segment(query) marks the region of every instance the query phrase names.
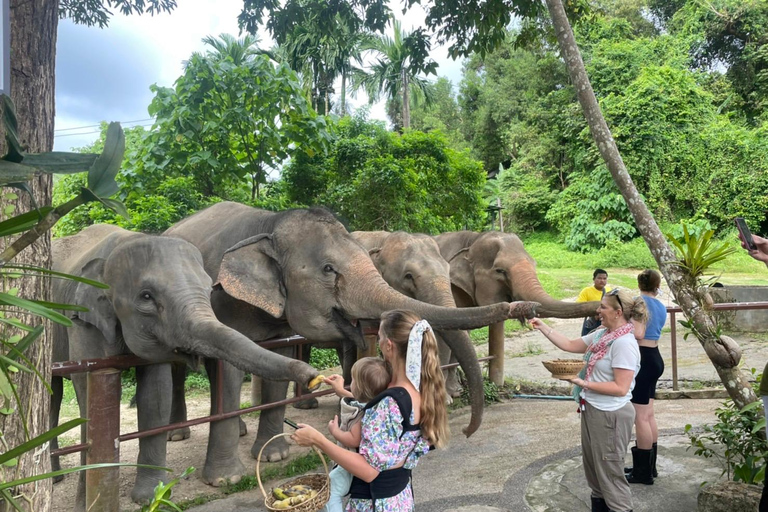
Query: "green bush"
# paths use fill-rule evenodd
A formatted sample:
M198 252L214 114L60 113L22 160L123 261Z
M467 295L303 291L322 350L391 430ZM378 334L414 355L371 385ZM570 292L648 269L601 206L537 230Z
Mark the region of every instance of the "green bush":
M312 348L309 364L314 368L319 371L334 367L341 365L340 364L336 349L330 349Z

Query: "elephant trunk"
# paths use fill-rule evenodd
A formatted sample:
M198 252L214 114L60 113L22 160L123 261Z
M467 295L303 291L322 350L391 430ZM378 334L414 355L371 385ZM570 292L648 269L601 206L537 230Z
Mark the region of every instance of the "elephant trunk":
M535 315L536 303L499 303L481 307L456 309L436 306L415 300L396 291L387 284L369 260L369 268L365 274L357 274L361 282L373 283L370 287L340 287L351 291L348 296L348 313L357 318L378 318L383 311L398 309L410 310L427 320L436 329L475 329L511 318L529 318Z
M599 301L575 303L560 301L554 299L546 293L537 277L534 265L530 261L524 260L517 263L508 270L508 274L511 278L511 288L513 292L513 296L516 300L533 301L540 303L536 310L537 315L541 317L568 318L580 318L593 315L599 305Z
M246 372L258 375L266 379L278 381L294 381L304 385L310 382L318 373L315 369L302 361L282 356L262 348L247 337L237 331L226 326L214 318L211 313L211 318L204 318L188 323L192 326L183 338L184 342L180 348L184 352L209 358L223 360Z
M484 408L484 386L481 367L467 331L450 330L452 331L438 331L441 337L451 350L459 363L467 379L471 406L471 416L469 424L461 430L469 438L479 427L482 421Z

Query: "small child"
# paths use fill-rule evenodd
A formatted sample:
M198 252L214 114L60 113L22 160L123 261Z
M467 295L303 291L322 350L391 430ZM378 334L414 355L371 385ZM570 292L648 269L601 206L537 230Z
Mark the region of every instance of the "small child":
M350 392L344 388L344 378L339 375L333 375L325 379L325 383L330 385L341 399L340 404L340 420L337 414L329 424L329 430L340 446L356 451L361 441L361 421L365 404L385 390L391 381L391 375L388 367L383 359L372 357L366 357L356 361L351 370ZM343 508L342 498L348 494L352 480L352 475L346 470L340 466L336 466L330 473L330 499L322 511L327 512L342 512Z

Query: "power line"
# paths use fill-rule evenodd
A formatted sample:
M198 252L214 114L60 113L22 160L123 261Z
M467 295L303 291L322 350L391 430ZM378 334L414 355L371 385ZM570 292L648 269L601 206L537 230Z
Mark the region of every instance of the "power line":
M71 133L54 135L54 138L61 138L66 137L86 135L97 134L101 133L101 130L97 130L95 131L85 132ZM131 126L128 128L141 127L148 127L153 125L153 123L148 124ZM83 128L85 127L80 127Z
M56 132L60 132L76 130L88 128L100 127L101 125L100 123L98 124L76 127L53 130ZM144 119L130 121L122 121L120 125L127 124L136 123L148 121L153 121L153 118L148 118Z

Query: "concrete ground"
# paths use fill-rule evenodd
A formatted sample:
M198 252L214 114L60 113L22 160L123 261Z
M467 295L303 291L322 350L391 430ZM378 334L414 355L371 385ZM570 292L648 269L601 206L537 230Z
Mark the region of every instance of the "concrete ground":
M590 510L589 490L581 467L579 421L575 402L568 400L518 398L486 407L482 427L468 440L460 432L469 419L468 407L452 412L450 418L452 437L447 448L438 450L424 458L414 471L414 489L417 509L421 512L496 512L500 511L577 512ZM722 467L714 460L695 456L683 431L685 425L699 426L716 421L714 411L722 401L718 399L657 400L656 413L660 431L658 463L659 477L653 486L632 485L635 511L672 512L695 511L699 489L702 483L721 479ZM507 339L505 373L510 377L547 384L563 384L552 379L541 364L541 360L568 356L551 346L539 333L533 332ZM254 489L189 509L195 512L212 512L216 511L249 512L266 510L261 493ZM688 342L680 342L681 375L693 380L710 380L714 372L711 363L695 364L704 354L697 341L691 337ZM757 342L754 347L742 344L747 364L763 368L765 343ZM552 325L569 336L578 336L581 321L561 321ZM331 418L335 411L335 402L322 400L317 412L319 416ZM666 378L671 373L667 333L661 343L663 356L667 362ZM280 482L269 482L269 487L276 486ZM631 465L629 453L626 462Z

